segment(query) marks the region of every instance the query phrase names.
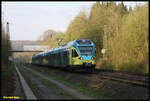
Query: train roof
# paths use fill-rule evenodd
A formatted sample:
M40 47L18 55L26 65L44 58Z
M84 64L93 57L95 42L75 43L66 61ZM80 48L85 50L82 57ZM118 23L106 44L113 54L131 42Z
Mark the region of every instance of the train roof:
M47 51L42 52L32 56L35 57L40 55L44 55L48 53L57 53L58 51L61 52L59 51L64 51L68 49L69 48L74 45L75 42L81 43L79 42L84 40L87 41L91 43L91 42L93 42L88 39L77 39L75 40L74 40L70 42L68 42L68 43L63 45L56 48L53 48Z
M37 56L46 54L52 52L52 53L56 51L65 51L63 50L67 49L72 46L75 41L75 40L68 43L63 45L56 48L53 48L47 51L41 52L35 55L34 56L34 57Z

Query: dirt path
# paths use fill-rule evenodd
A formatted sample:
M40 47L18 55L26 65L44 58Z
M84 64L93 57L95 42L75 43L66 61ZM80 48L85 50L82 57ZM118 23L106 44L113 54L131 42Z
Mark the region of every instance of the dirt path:
M93 99L89 97L84 95L79 92L78 92L75 90L66 86L63 84L57 81L47 77L31 69L25 67L25 69L30 71L35 74L40 76L40 77L50 81L51 82L55 84L59 87L63 89L67 92L73 96L74 96L80 99Z

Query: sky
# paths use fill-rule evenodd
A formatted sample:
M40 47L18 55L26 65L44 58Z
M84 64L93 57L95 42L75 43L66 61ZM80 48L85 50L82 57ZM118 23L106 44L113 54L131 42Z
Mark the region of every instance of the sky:
M7 21L8 22L10 23L9 27L10 35L10 39L13 40L37 40L46 30L50 29L54 30L58 32L65 32L71 21L79 12L80 10L85 9L88 15L90 13L90 9L95 2L94 1L84 2L60 2L18 2L11 2L5 1L1 2L2 6L2 20L5 26ZM137 2L133 1L135 2L124 2L125 6L126 4L129 9L129 5L130 6L134 8L136 4L143 4L146 2Z

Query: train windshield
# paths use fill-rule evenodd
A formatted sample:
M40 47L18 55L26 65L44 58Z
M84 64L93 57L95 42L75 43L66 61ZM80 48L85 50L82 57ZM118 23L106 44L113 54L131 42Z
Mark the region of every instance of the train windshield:
M92 43L88 40L77 40L77 43L80 44L90 44Z
M87 55L85 56L89 55L92 55L92 51L93 47L91 46L79 46L79 48L81 55Z

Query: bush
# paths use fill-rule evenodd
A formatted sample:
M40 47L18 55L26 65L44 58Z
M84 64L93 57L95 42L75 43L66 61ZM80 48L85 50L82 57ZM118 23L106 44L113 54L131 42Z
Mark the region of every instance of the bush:
M107 58L100 58L96 63L96 68L99 69L113 70L114 68L114 66L110 63L109 62Z
M120 71L123 71L135 73L145 73L146 69L146 65L142 63L130 63L126 64L123 64L119 66Z

